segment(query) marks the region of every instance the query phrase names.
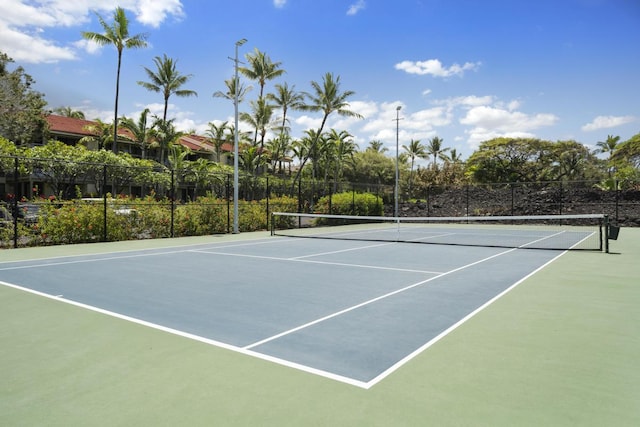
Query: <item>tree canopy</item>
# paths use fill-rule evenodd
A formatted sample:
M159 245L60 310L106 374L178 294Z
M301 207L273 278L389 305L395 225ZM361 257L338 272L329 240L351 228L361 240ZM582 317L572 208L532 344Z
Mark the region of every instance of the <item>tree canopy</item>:
M38 92L33 89L35 82L31 76L20 66L11 71L9 67L13 60L4 53L0 51L0 135L18 145L32 145L43 141L46 124L44 117L44 108L46 104L43 94Z

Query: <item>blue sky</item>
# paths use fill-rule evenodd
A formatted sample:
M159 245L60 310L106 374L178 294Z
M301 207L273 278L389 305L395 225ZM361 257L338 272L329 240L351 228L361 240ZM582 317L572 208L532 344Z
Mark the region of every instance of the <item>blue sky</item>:
M113 47L97 48L81 40L80 31L102 31L93 12L101 14L109 22L117 4L125 8L130 19L130 34L148 33L148 48L124 51L119 112L133 118L146 107L161 115L163 98L135 83L146 78L143 67L153 68L153 58L165 54L177 60L180 73L193 75L186 88L198 91L198 98L170 98L169 115L182 130L194 129L203 134L208 122L233 121L233 103L213 96L233 74L234 43L242 37L249 40L240 50L240 57L258 47L287 72L283 77L266 85L269 92L275 83L287 83L302 91L311 91L310 81L320 82L327 71L341 78L341 89L354 91L350 108L366 117L362 120L334 117L329 126L350 132L362 150L373 140L381 140L395 153L396 107L401 106L400 145L419 138L424 144L435 135L443 138L445 147L456 148L466 159L481 142L499 136L524 136L551 140L574 139L591 147L611 134L625 140L640 131L640 2L636 0L353 0L138 0L70 2L66 0L4 0L0 5L0 48L36 79L36 89L44 93L51 109L65 105L84 111L88 117L112 121L114 100L116 55ZM319 126L321 115L297 112L290 115L294 138L301 136L305 129ZM246 99L257 98L257 84L255 89Z

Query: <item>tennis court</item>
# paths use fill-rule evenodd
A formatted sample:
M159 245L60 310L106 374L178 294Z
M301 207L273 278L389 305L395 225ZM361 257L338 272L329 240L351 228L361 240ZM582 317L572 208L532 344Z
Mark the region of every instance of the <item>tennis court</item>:
M398 380L406 381L413 360L439 347L444 339L515 289L535 273L545 270L566 253L561 250L533 250L524 248L541 239L539 231L517 247L449 245L417 245L397 242L338 239L303 239L258 233L251 236L216 238L173 246L169 240L159 247L147 248L134 244L137 248L123 251L121 245L109 252L107 244L94 254L85 253L34 257L0 263L0 280L5 288L58 304L129 322L181 340L186 339L236 354L242 361L246 355L281 368L273 381L289 381L289 370L311 378L322 377L342 386L373 391L389 382L398 388ZM592 261L606 263L606 258L615 256L594 251L582 253ZM575 235L573 245L580 244L593 231Z
M503 293L559 255L558 251L536 251L507 248L422 245L418 247L396 242L364 241L360 233L357 241L344 240L344 225L330 227L330 233L339 233L340 239L318 241L281 237L245 242L75 257L3 264L0 268L0 280L5 284L120 317L363 387L369 388ZM543 233L517 230L518 247L528 247L535 243L552 241L559 234L555 230ZM440 228L427 234L429 239L455 234L454 242L469 235L469 229L446 232ZM572 245L578 244L593 233L587 230L574 233ZM367 224L364 235L380 230ZM485 232L489 239L505 234Z

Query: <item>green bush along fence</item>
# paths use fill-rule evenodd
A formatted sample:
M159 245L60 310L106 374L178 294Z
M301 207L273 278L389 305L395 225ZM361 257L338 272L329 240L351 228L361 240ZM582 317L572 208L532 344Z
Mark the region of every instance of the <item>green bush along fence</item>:
M204 235L231 232L233 221L233 180L231 174L212 171L182 170L177 171L160 167L137 168L120 165L77 163L52 159L0 157L0 248L28 246ZM419 192L413 189L411 200L406 195L405 186L401 184L399 216L464 216L604 213L623 226L640 226L640 182L557 182L511 183L453 186L431 186ZM269 229L270 213L277 211L361 215L394 215L394 186L326 181L294 180L290 177L256 176L241 174L239 179L238 222L240 232Z

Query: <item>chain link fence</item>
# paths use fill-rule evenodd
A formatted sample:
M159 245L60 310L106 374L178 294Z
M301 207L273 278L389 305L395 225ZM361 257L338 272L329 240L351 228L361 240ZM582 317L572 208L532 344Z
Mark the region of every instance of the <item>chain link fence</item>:
M233 175L194 169L174 170L158 166L145 168L95 163L83 163L52 159L41 159L0 156L0 248L14 247L231 233L233 221ZM604 213L617 223L626 226L640 226L640 183L617 183L607 186L600 182L541 182L454 186L431 186L421 194L413 193L410 201L401 190L398 216L459 216L569 214ZM294 181L291 177L255 176L241 174L239 178L238 223L240 232L269 229L270 213L276 211L290 212L360 214L364 212L394 216L394 186L362 183L335 182L330 180ZM359 194L373 195L380 210L363 209L356 200Z

